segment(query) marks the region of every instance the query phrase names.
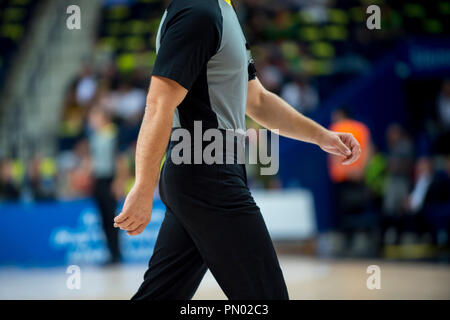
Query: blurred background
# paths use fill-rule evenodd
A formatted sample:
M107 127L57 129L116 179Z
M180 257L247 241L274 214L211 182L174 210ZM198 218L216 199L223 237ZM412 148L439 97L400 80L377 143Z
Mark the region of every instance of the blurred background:
M428 1L410 0L237 0L235 7L253 54L259 78L266 88L277 93L298 110L327 127L337 131L352 132L363 148L363 156L354 164L346 168L314 146L280 138L280 170L276 176L260 176L257 165L248 166L250 188L262 211L278 253L291 297L297 299L450 299L450 291L450 2L445 0ZM164 214L164 207L156 191L152 221L143 234L132 238L111 229L111 220L134 181L134 152L155 56L155 36L167 0L0 0L0 217L0 299L103 299L107 298L128 299L140 284ZM226 298L209 272L194 298ZM81 269L81 290L70 290L66 285L68 265L79 265ZM381 290L369 290L366 285L368 265L379 265L381 272ZM371 4L380 7L381 29L368 29L366 22L373 12L366 11ZM68 29L77 10L70 5L79 7L80 29ZM248 119L248 128L257 128L257 124Z

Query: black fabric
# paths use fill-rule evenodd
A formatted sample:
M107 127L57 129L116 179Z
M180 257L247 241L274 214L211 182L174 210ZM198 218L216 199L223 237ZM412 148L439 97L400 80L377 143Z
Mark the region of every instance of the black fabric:
M99 178L95 179L94 186L94 191L93 196L100 213L102 221L103 228L107 241L108 248L111 254L111 258L110 262L119 262L121 257L120 253L119 244L119 238L118 229L113 226L113 221L115 216L116 204L116 200L112 192L111 188L113 179L111 176L107 178Z
M255 66L253 62L250 62L248 66L248 80L250 81L256 79L256 72L257 74Z
M155 246L154 251L149 263L149 267L144 276L144 281L140 287L138 292L133 296L132 300L178 300L191 299L199 285L207 269L196 247L191 238L170 210L166 210L165 216L161 226Z
M248 64L248 81L250 81L256 79L256 75L257 71L252 58L251 59L250 47L247 41L245 44L247 52L249 53L250 58Z
M217 114L212 110L210 100L207 81L207 67L205 65L200 72L191 89L187 94L185 98L177 108L181 127L186 128L193 128L194 124L194 121L202 121L203 128L217 128L218 126Z
M171 144L168 149L167 158L161 173L160 186L161 197L167 208L166 214L158 236L153 255L141 286L132 299L141 300L180 299L191 299L208 267L229 299L288 299L288 293L273 245L259 209L253 199L247 186L245 166L241 164L219 165L174 165L170 159Z
M221 41L222 23L222 17L218 5L216 1L196 0L189 1L172 1L167 9L167 15L161 33L160 47L156 59L153 71L153 75L162 76L168 78L177 82L189 91L194 82L211 57L217 52Z

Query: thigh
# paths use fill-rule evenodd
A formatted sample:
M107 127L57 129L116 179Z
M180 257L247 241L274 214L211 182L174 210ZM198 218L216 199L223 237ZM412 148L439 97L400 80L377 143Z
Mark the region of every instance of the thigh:
M144 276L144 280L137 292L132 299L141 300L157 300L168 299L172 300L185 299L191 299L199 285L207 269L193 241L169 209L167 210L157 238L153 254L149 262L149 266Z
M204 260L226 295L230 299L287 299L288 295L283 275L270 237L260 211L242 211L236 210L231 217L222 215L212 218L210 214L205 214L205 221L208 225L208 231L201 227L192 226L191 231Z

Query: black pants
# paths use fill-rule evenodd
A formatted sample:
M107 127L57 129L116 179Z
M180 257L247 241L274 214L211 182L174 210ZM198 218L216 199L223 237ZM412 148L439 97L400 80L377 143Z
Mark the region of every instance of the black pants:
M96 203L100 213L102 220L103 228L106 236L108 248L110 252L111 258L110 262L116 262L120 261L120 252L119 248L118 231L113 225L114 221L116 206L116 200L112 192L111 188L112 180L114 179L107 177L109 178L96 178L94 186L94 199Z
M219 165L221 164L177 165L173 164L168 156L161 173L160 186L161 197L167 209L143 283L132 299L166 299L175 300L192 298L208 267L220 286L229 299L288 299L288 293L273 245L259 209L256 205L247 186L245 166L241 164Z

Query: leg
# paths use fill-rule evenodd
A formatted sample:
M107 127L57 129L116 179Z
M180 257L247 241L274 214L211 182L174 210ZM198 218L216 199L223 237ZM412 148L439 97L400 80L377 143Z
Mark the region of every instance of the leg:
M229 299L288 299L288 293L275 251L267 229L259 209L256 205L245 183L243 167L238 165L222 166L199 166L192 168L189 178L175 173L176 169L168 170L163 174L164 186L170 184L172 191L168 200L175 215L191 237L208 267Z
M198 246L205 262L228 298L233 300L238 299L288 299L288 293L280 266L269 234L259 210L252 212L235 212L232 216L218 215L210 212L204 216L204 222L210 230L205 232L204 227L192 228L190 233L194 235L194 240Z
M111 256L111 261L116 262L120 261L119 238L118 229L114 228L113 221L115 216L116 204L116 200L111 190L111 185L112 179L108 178L103 179L96 179L95 186L94 197L101 215L103 227L107 241L107 243Z
M137 292L132 298L134 300L180 300L191 299L199 285L207 269L199 253L192 240L177 220L170 210L167 210L156 242L154 252L150 260L148 269L145 273L143 282Z

